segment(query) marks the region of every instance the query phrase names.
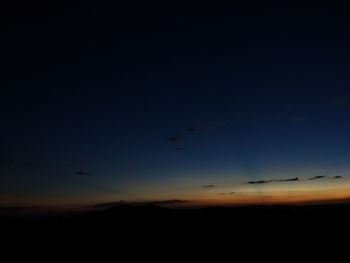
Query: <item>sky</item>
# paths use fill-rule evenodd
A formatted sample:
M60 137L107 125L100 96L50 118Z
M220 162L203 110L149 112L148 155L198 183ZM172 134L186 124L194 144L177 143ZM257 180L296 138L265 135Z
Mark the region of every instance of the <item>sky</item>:
M55 6L45 3L23 6L9 2L3 10L2 18L6 24L1 45L0 132L0 206L46 206L91 205L118 201L139 202L170 200L186 200L188 205L215 205L323 202L350 199L350 88L349 69L350 21L345 8L332 3L298 7L292 2L247 5L240 1L222 6L160 3L113 3L87 1L81 6Z

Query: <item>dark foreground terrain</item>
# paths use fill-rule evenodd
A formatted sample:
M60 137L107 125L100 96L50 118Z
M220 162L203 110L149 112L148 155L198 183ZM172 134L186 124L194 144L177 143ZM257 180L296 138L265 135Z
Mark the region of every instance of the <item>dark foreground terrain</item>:
M199 209L188 209L184 210L163 208L153 205L140 206L120 205L101 211L96 211L73 216L59 216L44 218L12 218L3 216L1 220L0 236L1 253L0 262L25 262L32 260L43 262L50 262L58 260L62 262L84 262L93 258L97 258L96 262L124 262L125 256L130 261L155 259L165 252L169 256L169 260L186 252L195 253L198 257L205 258L210 255L214 257L232 253L234 257L240 255L249 258L259 256L264 257L274 255L278 252L285 252L294 255L304 249L310 252L317 252L317 255L335 248L340 252L347 243L350 224L350 204L336 205L282 206L257 206L230 208L223 207Z

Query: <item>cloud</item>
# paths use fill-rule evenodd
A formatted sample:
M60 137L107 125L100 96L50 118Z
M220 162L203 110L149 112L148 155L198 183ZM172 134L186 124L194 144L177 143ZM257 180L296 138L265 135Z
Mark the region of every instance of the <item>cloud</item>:
M275 180L262 180L260 181L251 181L247 183L249 184L266 184L271 183Z
M297 177L293 178L287 179L276 179L268 180L252 181L248 182L248 184L265 184L277 182L292 182L299 181L301 180Z
M213 185L203 185L202 188L214 188L217 186Z
M183 136L184 135L179 134L177 135L169 136L167 139L168 142L171 143L175 144L180 142L182 140Z
M186 139L190 137L192 137L188 134L196 134L200 132L205 131L209 129L214 129L223 127L234 122L233 121L228 119L226 120L208 121L195 124L192 125L194 126L189 126L176 135L172 135L166 138L167 142L175 145L179 145L185 144L182 140L186 137ZM183 150L183 147L178 147L177 146L176 151L180 151Z
M93 175L89 172L83 171L78 171L74 174L82 176L86 176L90 177Z
M335 176L331 178L335 179L343 179L345 177L341 176Z
M315 180L324 179L327 177L325 176L316 176L308 179L311 180Z
M200 131L200 129L192 127L188 128L187 131L191 133L195 133Z
M292 182L299 181L301 180L297 177L289 179L280 179L276 181L278 182Z
M331 177L323 176L316 176L308 179L311 180L318 180L330 178L331 179L342 179L345 177L341 176L335 176Z
M302 180L297 177L293 178L287 179L274 179L270 180L252 181L248 182L248 184L259 184L276 183L274 182L278 183L293 182L301 181ZM308 179L309 180L320 180L328 178L327 176L317 176L313 177ZM345 177L341 176L333 176L335 177L331 177L331 179L342 179Z

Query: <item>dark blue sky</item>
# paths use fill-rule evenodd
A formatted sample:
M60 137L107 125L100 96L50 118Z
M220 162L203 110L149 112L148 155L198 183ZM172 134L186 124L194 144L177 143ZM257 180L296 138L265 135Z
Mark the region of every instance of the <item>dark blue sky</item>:
M292 4L249 6L242 4L223 6L188 6L115 4L111 6L101 3L88 2L83 7L23 6L9 5L5 11L7 29L2 47L1 123L0 195L6 204L89 203L104 201L173 198L195 198L210 199L210 193L201 193L201 186L208 183L218 185L218 191L240 188L249 180L265 180L272 176L285 177L325 174L346 176L350 154L350 114L349 67L350 24L345 9L332 5L296 7ZM179 135L179 140L172 144L166 138ZM93 176L76 175L80 170Z

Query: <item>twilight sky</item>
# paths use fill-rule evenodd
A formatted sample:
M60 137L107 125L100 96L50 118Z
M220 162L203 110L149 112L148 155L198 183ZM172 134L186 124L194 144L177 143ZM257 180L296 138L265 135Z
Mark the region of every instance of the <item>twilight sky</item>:
M350 51L350 18L346 9L331 4L298 8L288 1L278 5L254 5L234 4L223 6L185 6L156 3L156 5L134 3L109 5L99 2L88 1L82 6L48 6L43 3L31 6L18 6L10 3L3 11L6 28L1 45L0 132L0 206L30 205L39 206L84 205L118 201L188 200L190 204L228 204L301 202L350 198Z

